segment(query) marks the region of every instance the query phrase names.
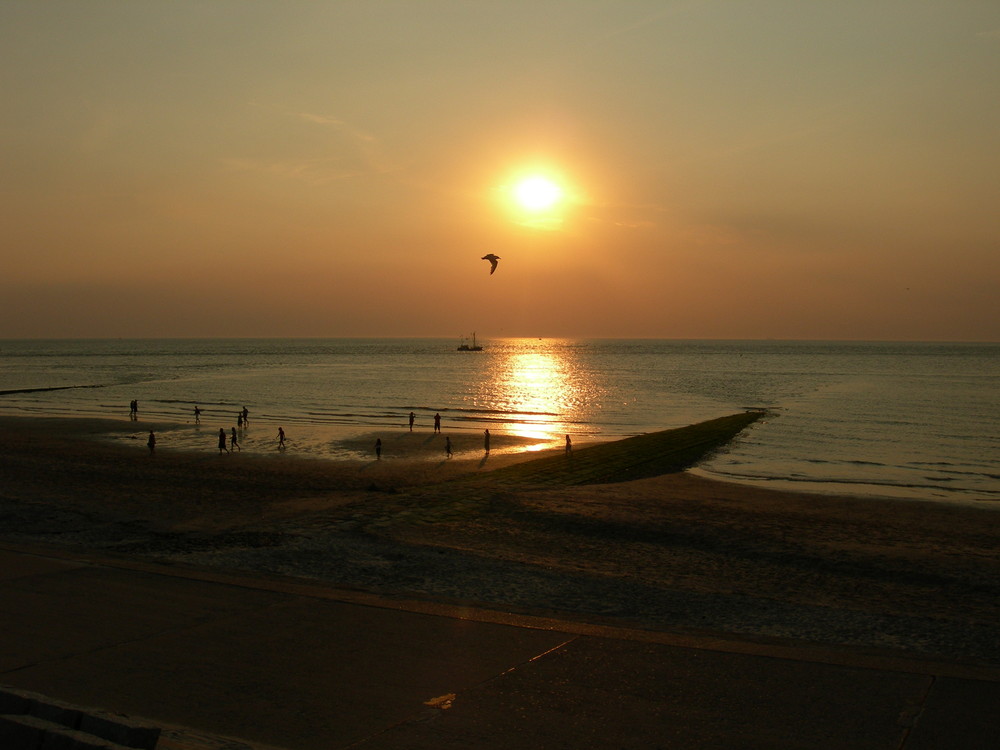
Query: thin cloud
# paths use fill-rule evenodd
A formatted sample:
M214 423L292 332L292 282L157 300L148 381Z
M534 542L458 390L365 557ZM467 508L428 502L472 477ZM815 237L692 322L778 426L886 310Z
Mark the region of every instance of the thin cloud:
M304 122L330 128L345 137L348 149L353 149L359 162L367 167L364 171L377 174L384 174L398 171L398 167L386 156L384 147L380 139L371 133L362 129L335 115L327 115L310 112L300 111L287 114Z
M320 125L331 126L359 141L368 144L377 144L378 140L375 136L358 128L351 125L344 120L334 116L322 115L306 112L293 113L293 115L304 121Z
M586 205L586 218L590 223L625 229L648 229L660 226L666 221L668 212L665 207L654 204L634 204L596 203L592 202Z
M333 182L361 177L371 171L361 166L345 166L342 161L334 158L293 160L264 160L240 158L223 159L223 164L231 170L261 174L284 180L297 180L313 186L319 186Z
M268 111L278 117L321 127L329 131L333 140L320 148L321 154L307 154L299 158L284 158L278 159L235 157L222 160L228 169L255 173L283 180L295 180L314 186L359 178L369 175L380 175L398 171L396 166L386 155L378 137L338 116L307 111L297 111L251 101L250 106Z

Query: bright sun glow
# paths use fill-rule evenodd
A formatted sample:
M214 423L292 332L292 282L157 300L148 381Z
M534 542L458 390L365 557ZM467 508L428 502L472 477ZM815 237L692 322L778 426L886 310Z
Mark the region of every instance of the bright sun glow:
M560 186L548 178L541 176L532 176L519 181L514 188L514 195L518 204L525 209L531 211L542 211L552 207L563 197L563 192Z

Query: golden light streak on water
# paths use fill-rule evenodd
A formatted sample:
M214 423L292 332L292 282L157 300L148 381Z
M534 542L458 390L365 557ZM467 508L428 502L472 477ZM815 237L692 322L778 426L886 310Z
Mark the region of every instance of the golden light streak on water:
M584 384L565 348L539 342L539 346L526 350L522 347L506 349L497 353L488 389L477 394L477 404L501 413L521 415L519 420L500 423L497 428L518 436L547 441L561 440L568 431L568 423L584 398Z

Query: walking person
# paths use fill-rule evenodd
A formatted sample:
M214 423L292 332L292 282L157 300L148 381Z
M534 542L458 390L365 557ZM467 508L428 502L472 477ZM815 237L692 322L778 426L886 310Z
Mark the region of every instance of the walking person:
M487 428L484 432L484 446L485 454L489 455L490 451L490 433Z
M244 406L242 410L243 424L245 427L249 427L248 413L248 409Z
M571 438L568 433L565 437L565 451L566 455L572 455L572 443Z
M382 448L382 443L380 438L377 438L375 445L375 451L377 460L380 460L381 456Z
M147 443L151 456L155 452L156 438L154 432L150 430Z
M411 411L409 415L409 431L412 432L415 420L415 414Z
M451 442L450 437L446 437L445 449L446 453L446 457L449 459L453 457L452 445Z
M240 451L242 450L237 440L237 432L235 427L231 428L230 453L234 449Z
M436 413L434 417L434 433L441 433L441 418L439 413Z
M195 424L200 424L200 420L201 410L197 404L194 408L194 412Z
M278 439L278 450L285 450L285 434L282 427L279 426L277 435Z
M220 456L222 452L229 453L227 446L227 440L226 435L224 429L220 427L218 437L218 445Z
M243 417L241 411L239 414L238 412L237 424L240 429L242 429L244 425L244 422Z

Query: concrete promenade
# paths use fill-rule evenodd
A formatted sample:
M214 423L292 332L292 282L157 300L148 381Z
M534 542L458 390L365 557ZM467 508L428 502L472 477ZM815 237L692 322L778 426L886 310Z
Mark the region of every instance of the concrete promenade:
M376 597L283 579L245 577L10 546L0 546L0 685L37 692L58 700L141 718L165 728L158 748L191 750L255 748L395 750L470 748L792 748L860 750L996 750L1000 733L1000 669L913 660L890 654L629 630Z

